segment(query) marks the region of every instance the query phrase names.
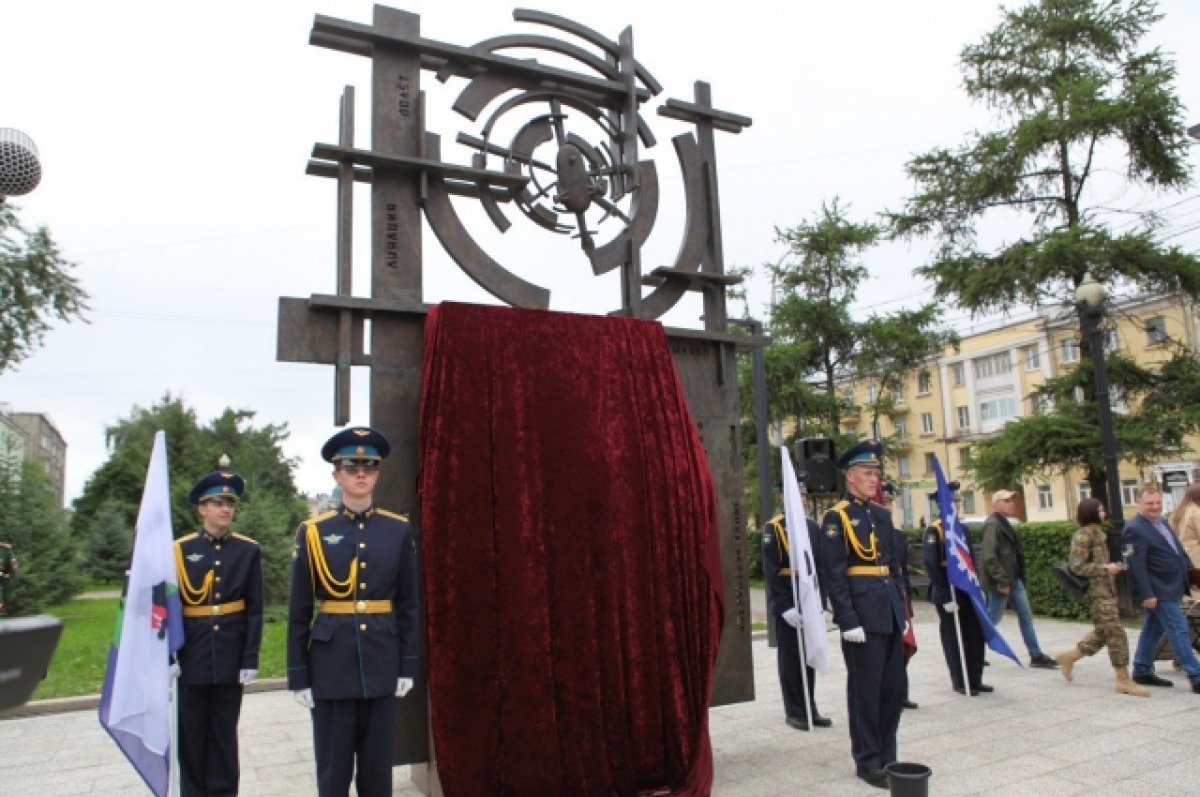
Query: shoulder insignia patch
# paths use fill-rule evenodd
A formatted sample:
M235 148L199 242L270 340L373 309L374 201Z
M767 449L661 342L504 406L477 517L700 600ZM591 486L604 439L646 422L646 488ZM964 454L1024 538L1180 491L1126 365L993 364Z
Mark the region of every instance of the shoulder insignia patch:
M831 523L825 526L824 532L827 537L831 539L836 537L841 532L838 524Z
M334 545L339 543L344 537L343 535L333 534L329 534L322 538L327 544Z
M195 563L202 561L204 557L203 554L197 553L189 555L185 558L189 561Z

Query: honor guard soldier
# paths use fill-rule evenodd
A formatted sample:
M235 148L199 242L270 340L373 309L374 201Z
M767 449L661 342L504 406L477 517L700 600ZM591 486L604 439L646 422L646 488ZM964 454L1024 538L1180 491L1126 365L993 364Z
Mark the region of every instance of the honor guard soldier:
M815 670L802 662L799 646L800 612L796 605L792 585L791 559L784 515L780 512L768 522L762 532L762 559L768 610L776 620L777 644L777 666L787 725L798 730L809 731L808 714L805 707L801 667L806 669L809 702L812 708L812 724L817 727L830 727L833 721L819 714L815 700ZM814 558L819 554L819 527L813 520L807 520L807 529ZM813 562L817 570L822 606L827 606L827 601L818 563Z
M0 614L5 613L7 601L13 585L17 568L17 560L10 543L0 543Z
M836 463L845 473L847 494L824 516L821 526L822 557L827 590L835 621L841 631L842 649L847 671L848 718L856 775L875 787L888 788L884 767L897 760L897 733L905 687L903 640L906 622L899 582L904 551L897 548L895 531L888 511L871 501L879 487L881 444L865 439L847 450Z
M253 539L229 532L236 506L246 486L242 477L229 469L228 457L222 457L218 469L199 480L187 496L202 518L202 531L181 537L175 543L176 568L184 619L185 642L178 652L178 735L181 794L185 797L237 795L239 782L238 725L244 686L256 677L263 626L263 579L260 547Z
M391 446L382 433L367 427L353 427L334 434L322 448L322 457L334 465L333 477L343 492L339 508L312 518L300 525L296 536L291 575L288 644L288 686L298 703L312 710L318 789L321 797L346 796L353 776L359 797L392 795L392 756L396 699L409 693L417 670L418 584L414 532L406 517L374 506L373 499L381 460L387 456Z
M939 619L939 633L954 692L965 694L969 688L972 695L994 692L993 687L982 683L985 640L974 605L967 593L951 586L948 579L945 549L945 536L942 521L939 517L933 521L925 531L923 549L924 564L930 580L928 599L933 603ZM946 485L955 503L956 515L962 503L958 493L960 484L956 480ZM955 628L955 615L957 613L962 637L962 654L959 649L958 634ZM969 548L972 544L969 531L964 525L963 530ZM937 491L928 493L928 498L936 503L938 496ZM964 679L962 660L965 655L967 674Z

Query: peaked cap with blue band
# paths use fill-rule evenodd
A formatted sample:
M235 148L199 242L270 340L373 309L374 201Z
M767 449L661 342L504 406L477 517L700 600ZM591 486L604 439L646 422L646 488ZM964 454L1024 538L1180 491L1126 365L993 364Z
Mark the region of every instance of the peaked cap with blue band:
M880 458L882 454L882 446L878 441L867 439L859 442L845 451L836 463L837 467L844 471L854 466L867 466L877 468L881 467Z
M363 460L382 460L390 453L390 443L382 433L372 428L359 426L346 428L334 434L322 447L321 456L325 461L335 463L342 459Z
M197 506L204 500L217 497L240 498L244 492L245 486L244 479L234 471L224 468L210 473L200 479L189 493L188 500L191 505Z
M956 499L959 497L955 494L959 491L961 485L959 481L947 482L947 488L951 495L952 499ZM932 491L927 494L930 500L938 500L939 495L937 491Z

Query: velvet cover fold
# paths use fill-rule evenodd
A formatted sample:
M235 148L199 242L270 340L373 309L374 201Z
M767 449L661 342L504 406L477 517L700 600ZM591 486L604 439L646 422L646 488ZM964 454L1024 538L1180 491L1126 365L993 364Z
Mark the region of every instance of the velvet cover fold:
M714 488L705 453L688 408L663 328L655 321L447 303L432 309L426 323L420 418L420 518L432 734L439 776L447 797L575 797L651 794L709 795L713 776L707 713L723 609Z

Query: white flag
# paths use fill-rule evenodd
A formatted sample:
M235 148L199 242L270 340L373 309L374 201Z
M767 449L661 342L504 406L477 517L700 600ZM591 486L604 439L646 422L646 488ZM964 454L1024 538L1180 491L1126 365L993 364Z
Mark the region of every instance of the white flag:
M782 448L783 472L783 496L791 571L793 596L801 617L806 663L823 674L830 664L829 651L815 562L808 533L806 512L794 469L786 448Z
M170 679L169 656L182 645L183 634L174 555L165 433L159 430L155 437L136 526L133 554L114 646L110 651L100 709L100 721L156 795L166 795L169 782L171 726L169 696Z

